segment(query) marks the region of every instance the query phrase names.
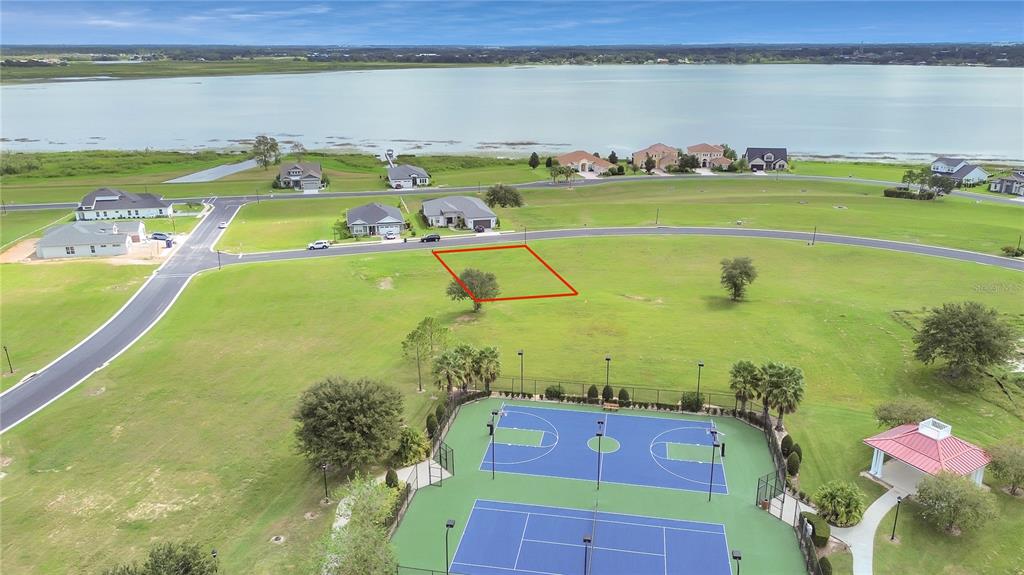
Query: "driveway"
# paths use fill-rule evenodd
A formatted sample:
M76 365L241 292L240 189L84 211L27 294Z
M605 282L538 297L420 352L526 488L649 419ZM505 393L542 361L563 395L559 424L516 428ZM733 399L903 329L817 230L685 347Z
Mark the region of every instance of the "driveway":
M252 159L237 163L222 165L176 178L163 182L168 184L181 183L196 183L211 182L230 175L253 168L257 166L256 160Z

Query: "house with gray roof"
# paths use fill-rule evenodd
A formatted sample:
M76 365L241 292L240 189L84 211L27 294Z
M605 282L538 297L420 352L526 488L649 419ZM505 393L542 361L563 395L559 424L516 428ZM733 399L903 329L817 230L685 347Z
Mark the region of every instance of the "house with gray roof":
M429 185L430 181L430 177L427 171L420 167L407 164L402 164L387 168L388 183L391 188L398 189L402 189Z
M401 211L396 207L384 205L376 202L349 209L346 214L347 224L353 236L383 235L389 232L401 233L404 223L404 218Z
M743 157L747 160L748 165L751 170L756 172L761 171L784 170L789 169L787 148L756 148L748 147L744 153Z
M965 159L952 157L940 157L932 162L931 167L933 173L951 178L959 184L966 185L973 185L988 180L989 174L979 166L969 163Z
M307 193L317 193L326 186L324 182L321 164L306 162L295 162L282 165L279 171L277 186L284 188L289 188Z
M449 227L474 228L479 226L485 229L491 229L497 226L498 219L494 212L478 198L465 196L449 196L424 201L422 205L422 214L430 227Z
M1015 195L1024 196L1024 170L1015 170L1010 176L999 178L992 181L989 185L989 191Z
M95 220L167 217L172 216L172 208L170 203L162 200L151 194L146 193L138 194L127 192L123 190L107 188L99 188L86 195L81 201L75 213L76 220Z
M36 256L42 259L76 257L108 257L126 254L134 243L144 241L146 237L145 223L138 221L116 222L95 221L77 221L48 229L36 245Z

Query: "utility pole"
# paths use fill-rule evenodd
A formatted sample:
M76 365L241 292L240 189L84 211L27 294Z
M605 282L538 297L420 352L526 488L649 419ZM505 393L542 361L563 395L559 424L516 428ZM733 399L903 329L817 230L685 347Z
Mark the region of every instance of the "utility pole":
M14 372L9 353L8 349L6 345L3 345L3 349L9 368L10 375L11 374L15 373Z
M655 223L656 227L659 223L660 219L660 208L657 208L656 215L656 219Z

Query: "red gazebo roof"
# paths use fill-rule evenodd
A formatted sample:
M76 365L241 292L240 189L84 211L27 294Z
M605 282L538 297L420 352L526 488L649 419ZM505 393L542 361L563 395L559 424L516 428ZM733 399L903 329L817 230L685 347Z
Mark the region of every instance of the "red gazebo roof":
M864 443L881 451L890 456L932 475L945 471L961 475L967 475L990 463L990 457L980 448L970 443L951 435L949 426L936 420L930 419L918 424L905 424L866 439Z

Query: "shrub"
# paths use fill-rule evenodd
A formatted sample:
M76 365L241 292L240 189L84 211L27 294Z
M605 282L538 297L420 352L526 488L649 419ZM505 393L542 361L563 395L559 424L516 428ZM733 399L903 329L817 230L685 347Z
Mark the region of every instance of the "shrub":
M950 533L977 528L983 525L996 511L994 496L976 485L968 478L944 472L938 475L926 477L920 481L915 499L922 507L921 517Z
M839 480L834 480L819 487L816 491L813 498L818 507L820 516L833 525L844 527L855 525L861 520L865 508L863 495L857 486L852 482Z
M802 454L802 450L801 446L797 443L794 442L793 446L792 447L792 453L796 453L799 457L801 461L801 463L803 458Z
M798 476L801 461L799 456L795 451L789 454L787 461L787 473L791 476Z
M681 397L681 406L683 411L696 412L701 411L703 403L701 395L696 392L684 392Z
M822 548L826 546L830 537L830 525L821 517L813 513L804 511L806 512L801 512L801 516L803 517L812 525L813 531L811 538L816 547Z
M394 489L399 487L399 483L397 474L394 469L389 468L386 473L385 478L385 484L389 487Z
M932 191L923 190L919 192L912 191L908 189L887 188L883 191L884 197L918 200L932 200L936 197L936 193Z
M821 575L832 575L832 567L830 561L827 557L822 557L818 560L819 570Z
M602 399L607 402L612 400L614 397L614 390L611 386L606 384L602 391Z
M782 438L781 445L780 445L783 455L788 457L792 451L793 441L792 437L788 434Z
M447 411L445 404L439 403L435 409L435 416L439 424L444 421L446 421Z
M624 407L630 407L630 394L626 388L620 388L618 396L619 404Z
M587 399L591 402L595 402L600 394L598 389L596 385L591 385L587 391Z
M544 393L545 397L550 400L554 400L561 399L564 395L564 388L559 384L547 386Z
M935 407L925 401L914 398L899 399L878 405L874 410L874 415L880 426L887 427L894 427L905 424L916 424L937 414Z
M1001 248L1004 255L1008 257L1019 257L1024 256L1024 248L1020 248L1013 246L1005 246Z
M423 460L429 452L429 443L420 431L411 427L404 427L399 431L397 447L391 457L392 464L398 467L404 467Z
M1024 485L1024 440L1008 438L988 450L992 460L989 467L994 477L1007 483L1011 495L1015 495Z
M426 425L427 433L430 438L435 438L438 430L438 422L435 413L429 413L426 419Z

